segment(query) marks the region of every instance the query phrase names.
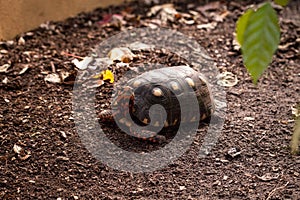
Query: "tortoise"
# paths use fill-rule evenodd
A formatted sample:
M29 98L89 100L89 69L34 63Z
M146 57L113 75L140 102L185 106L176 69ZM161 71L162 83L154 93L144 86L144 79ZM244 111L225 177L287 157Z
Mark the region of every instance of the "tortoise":
M105 110L99 113L100 122L108 122L115 121L119 125L125 127L125 132L137 138L154 142L160 141L164 141L165 137L158 132L150 130L145 130L142 126L155 127L172 128L177 126L181 123L185 123L209 119L215 110L215 106L210 87L204 75L188 66L175 66L151 70L129 80L126 85L122 90L118 90L112 97L111 110ZM164 119L161 111L153 111L151 116L155 116L155 122L150 116L150 107L156 104L159 104L164 107L166 114ZM200 109L196 112L193 106L188 106L192 103L191 100L192 96L196 97L196 101ZM186 111L184 115L181 115L181 104L185 104Z

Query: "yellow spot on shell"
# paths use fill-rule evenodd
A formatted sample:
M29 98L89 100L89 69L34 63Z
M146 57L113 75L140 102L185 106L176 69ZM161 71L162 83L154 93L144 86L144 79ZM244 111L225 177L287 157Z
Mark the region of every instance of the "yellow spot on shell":
M166 120L164 123L164 127L168 127L169 125L168 121Z
M159 121L156 121L154 124L155 127L159 127L160 126Z
M113 106L117 106L118 105L117 101L114 101L113 104Z
M137 87L140 86L141 82L140 80L136 80L135 82L134 80L133 87Z
M176 124L178 120L179 119L175 119L173 122L173 125L177 125Z
M126 122L126 119L124 118L122 118L118 121L123 124Z
M160 88L153 88L152 92L154 96L158 96L157 97L164 95L163 94Z
M143 122L144 124L148 124L149 122L147 118L144 118Z
M172 82L171 85L172 89L176 91L179 90L179 87L177 83L176 82Z
M196 117L195 116L191 118L191 122L192 122L196 121Z
M187 82L189 86L194 87L195 85L194 81L190 78L185 78L186 83Z
M127 127L131 127L132 123L131 122L126 120L125 124Z
M201 120L203 120L207 118L207 116L208 115L204 114L201 116Z
M198 76L201 81L206 84L207 80L206 79L203 75L200 75Z

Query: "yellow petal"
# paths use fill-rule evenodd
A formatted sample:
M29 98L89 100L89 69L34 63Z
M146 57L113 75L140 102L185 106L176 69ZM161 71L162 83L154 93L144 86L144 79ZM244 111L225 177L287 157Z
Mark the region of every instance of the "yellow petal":
M103 80L108 80L111 82L109 83L114 83L114 74L109 70L104 70L106 71L102 71L103 76Z
M92 78L97 79L104 80L102 81L106 80L109 80L110 83L114 83L114 74L109 70L105 70L103 71L99 74L94 75Z

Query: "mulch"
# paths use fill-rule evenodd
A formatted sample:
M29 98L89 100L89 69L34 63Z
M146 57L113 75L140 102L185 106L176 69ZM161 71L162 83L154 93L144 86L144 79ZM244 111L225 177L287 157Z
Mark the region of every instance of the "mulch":
M47 22L36 29L18 36L12 40L0 42L0 66L11 65L5 72L0 72L0 163L0 199L300 199L300 156L290 154L290 144L294 123L292 108L299 104L300 84L299 34L300 30L299 2L294 1L286 8L275 7L280 16L281 42L272 62L256 86L252 83L251 78L243 65L241 53L234 41L235 24L238 17L254 1L218 1L209 3L189 1L184 3L179 1L173 2L177 11L188 14L192 9L198 18L192 23L188 17L185 21L168 19L165 23L160 15L148 16L146 15L155 4L151 1L137 1L81 14L60 22ZM164 168L153 172L137 173L119 171L104 164L93 156L83 143L75 127L72 106L73 83L79 71L72 62L73 58L70 54L82 57L88 56L96 45L123 30L151 26L159 26L173 29L196 39L207 52L220 72L230 72L238 77L237 85L226 87L227 111L223 129L217 143L205 158L199 158L198 154L201 138L196 139L187 152ZM114 124L103 125L108 136L113 138L115 144L128 150L140 152L144 150L153 151L161 147L145 142L136 141L118 130ZM184 59L160 49L150 52L135 52L142 54L141 59L131 61L130 65L135 66L147 62L157 62L170 66L187 63ZM99 111L110 106L109 102L113 86L107 82L97 88L98 104L94 107ZM45 81L46 76L53 73L66 74L66 79L59 83ZM199 132L203 131L204 127L199 127Z

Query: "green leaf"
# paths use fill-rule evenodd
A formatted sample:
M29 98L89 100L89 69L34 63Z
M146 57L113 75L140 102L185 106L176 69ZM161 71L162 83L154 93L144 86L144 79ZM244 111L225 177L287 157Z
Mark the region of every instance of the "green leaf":
M289 0L274 0L275 3L281 6L286 6L288 4Z
M270 3L265 3L256 11L249 15L248 22L244 34L244 38L242 44L243 61L255 84L257 84L257 81L271 62L272 61L272 57L276 50L279 44L280 40L280 30L278 22L278 18L276 13Z
M249 9L241 16L240 16L237 22L236 29L237 37L236 35L237 39L237 40L241 46L243 45L244 37L244 33L247 26L248 20L250 16L254 11L253 9Z

